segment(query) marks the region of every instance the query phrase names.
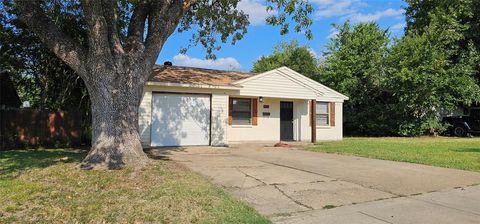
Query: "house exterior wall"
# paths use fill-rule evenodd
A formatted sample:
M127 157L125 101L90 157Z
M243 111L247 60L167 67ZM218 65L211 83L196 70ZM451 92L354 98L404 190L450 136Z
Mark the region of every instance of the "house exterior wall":
M264 98L263 103L259 102L258 109L258 125L228 125L228 141L231 143L250 141L280 141L280 101L290 101L294 103L294 141L311 141L310 109L310 104L309 100L268 98ZM341 140L343 137L343 103L339 102L335 102L335 126L321 127L317 127L316 133L317 141L328 140ZM270 112L271 114L268 118L261 115L264 112ZM269 109L263 108L263 105L269 105Z
M280 99L268 98L264 98L262 103L258 101L258 112L257 125L228 125L228 141L233 143L237 142L248 141L269 141L276 140L280 139L280 115L279 111L280 103ZM263 112L270 112L270 116L263 117L262 115ZM268 109L264 108L263 109L264 105L268 105L270 107Z
M312 99L316 98L316 94L312 90L307 88L303 85L289 77L281 73L275 71L261 77L255 78L247 82L241 84L242 88L239 90L239 94L243 96L258 96L279 98L292 99Z
M152 92L150 91L144 91L141 102L139 108L139 131L141 142L143 147L148 147L150 146L151 128L150 130L151 125L151 121L152 99Z
M343 136L343 103L339 102L335 102L335 126L321 127L317 126L316 133L316 139L317 141L328 140L342 140Z
M175 87L150 87L146 86L139 109L139 128L142 145L145 147L150 147L151 126L152 92L166 92L211 94L211 109L212 113L211 124L211 144L214 146L222 146L231 143L250 141L280 141L280 101L290 101L294 103L294 140L299 141L311 141L310 110L310 101L302 99L285 99L264 97L263 102L258 102L258 124L254 126L252 125L228 125L228 103L229 95L234 95L231 97L258 98L254 97L239 96L237 91L229 90L201 89L194 88ZM335 102L335 127L317 127L317 141L328 140L341 140L343 136L343 102ZM263 116L263 112L270 112L270 116ZM269 105L269 108L264 108L264 105ZM325 101L320 99L318 101Z
M232 94L237 94L236 90L209 89L182 87L156 86L145 86L139 109L139 129L141 141L143 147L150 147L151 137L151 127L152 105L152 95L156 92L178 93L207 94L211 95L211 111L212 115L211 120L211 145L215 146L228 145L228 96Z
M311 141L311 137L310 112L310 101L306 100L296 100L294 106L295 114L299 119L297 120L298 124L294 125L294 130L296 130L293 134L297 133L299 137L298 141Z
M311 130L309 124L310 121L308 107L308 101L306 100L293 99L267 98L264 97L263 102L258 102L258 112L257 125L228 125L228 141L232 143L248 141L280 141L280 102L285 101L294 102L293 135L295 141L310 141L311 137ZM271 116L263 116L263 112L269 112ZM264 108L264 105L268 105L270 108ZM237 96L241 98L243 96Z
M214 93L216 94L212 94L212 99L211 101L212 105L211 112L212 110L211 127L211 146L223 146L228 145L228 99L229 99L228 95L224 94Z

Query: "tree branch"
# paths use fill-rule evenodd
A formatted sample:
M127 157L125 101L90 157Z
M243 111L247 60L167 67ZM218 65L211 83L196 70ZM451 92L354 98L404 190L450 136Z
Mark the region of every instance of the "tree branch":
M145 41L145 51L144 55L146 66L153 66L167 38L173 33L184 13L185 6L183 0L173 0L171 1L161 1L152 3L150 12L148 16L148 20L149 24L147 37Z
M149 10L149 5L146 0L142 0L144 1L139 1L133 12L129 23L128 32L127 42L126 47L126 51L133 55L137 52L143 52L144 48L144 40L143 36L145 31L145 24Z
M84 61L86 57L86 50L70 37L60 30L41 8L38 0L33 1L15 0L15 2L19 11L19 17L29 28L32 31L45 43L50 50L81 76L86 76L86 71L84 65Z
M89 57L92 58L99 58L106 59L110 63L114 62L109 60L121 53L123 53L123 49L119 40L116 26L115 9L118 6L111 0L81 0L82 7L88 27Z
M116 2L116 0L104 0L102 1L103 9L103 13L107 26L109 36L108 36L111 49L115 55L121 55L125 52L124 51L119 35L117 21L118 23L118 6Z
M106 22L102 14L103 14L102 5L100 1L94 0L80 0L83 11L85 15L85 19L88 27L88 33L89 53L90 55L103 57L104 56L110 58L110 51L104 51L109 48L108 39L108 35Z

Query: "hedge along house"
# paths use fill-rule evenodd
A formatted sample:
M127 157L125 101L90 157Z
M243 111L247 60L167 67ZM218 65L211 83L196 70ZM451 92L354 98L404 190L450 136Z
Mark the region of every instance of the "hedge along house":
M342 140L342 106L347 97L286 67L281 68L258 74L174 66L168 65L156 66L144 89L144 93L139 110L139 125L142 144L147 147L201 145L224 146L232 143L270 141L307 141L314 142L318 140Z

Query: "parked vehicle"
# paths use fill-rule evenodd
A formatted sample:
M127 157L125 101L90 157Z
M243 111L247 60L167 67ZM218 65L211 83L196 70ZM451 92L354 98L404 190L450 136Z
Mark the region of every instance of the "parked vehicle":
M450 125L449 130L448 128L448 133L455 136L462 137L474 134L480 134L480 108L476 108L474 109L470 109L470 111L468 115L460 116L452 116L444 117L442 121Z

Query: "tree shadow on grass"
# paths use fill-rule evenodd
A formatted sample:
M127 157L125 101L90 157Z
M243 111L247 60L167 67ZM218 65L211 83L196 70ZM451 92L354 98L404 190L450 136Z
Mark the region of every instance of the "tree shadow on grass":
M18 150L4 151L0 152L0 178L2 175L11 176L8 174L14 174L23 171L35 168L43 168L57 164L62 163L80 163L86 155L88 151L81 149L48 149L44 150Z
M172 154L172 151L183 151L186 149L183 147L155 147L145 150L145 152L150 159L157 160L169 160L171 159L167 156Z
M455 149L451 151L460 152L471 152L480 153L480 148L465 148L461 149Z

